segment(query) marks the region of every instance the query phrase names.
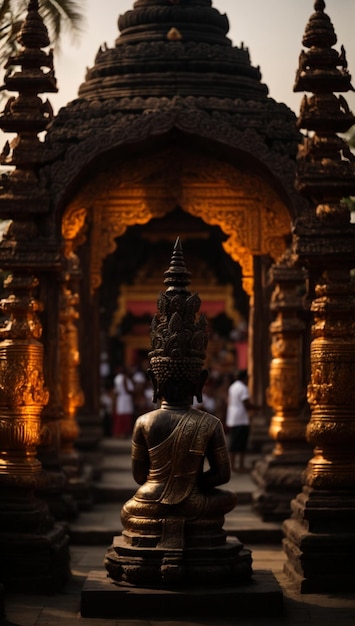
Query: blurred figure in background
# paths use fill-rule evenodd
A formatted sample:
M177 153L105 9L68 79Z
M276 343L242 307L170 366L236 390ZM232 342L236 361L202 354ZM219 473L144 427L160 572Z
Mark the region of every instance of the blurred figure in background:
M134 385L131 379L128 375L123 365L118 365L116 372L117 372L113 382L114 404L112 436L120 438L126 438L130 437L132 432L134 419L134 403L133 401Z
M114 401L112 385L109 378L102 382L100 396L100 415L102 422L103 436L108 437L112 436L112 426L114 405Z
M236 379L230 386L228 390L228 395L226 419L226 424L229 435L229 448L231 467L233 471L244 473L250 471L244 466L250 430L250 418L249 411L256 408L250 401L249 391L247 386L248 378L247 370L241 370L238 374ZM239 453L239 463L237 468L236 464L236 457Z

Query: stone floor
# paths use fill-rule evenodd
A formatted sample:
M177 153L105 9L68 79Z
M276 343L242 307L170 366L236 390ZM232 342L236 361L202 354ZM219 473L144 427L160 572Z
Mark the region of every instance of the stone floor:
M135 489L130 470L129 446L127 442L104 440L103 461L104 471L100 482L94 485L97 502L91 511L82 512L77 520L70 524L71 544L71 577L63 592L48 596L19 594L5 594L5 616L0 622L1 626L12 624L20 626L72 626L80 624L84 626L181 626L233 626L237 624L241 626L272 626L279 624L298 626L355 626L355 593L349 594L299 595L283 573L284 554L280 546L281 534L280 524L264 523L253 513L250 504L251 492L256 488L249 475L233 475L229 488L236 490L240 504L227 517L225 527L229 533L234 534L252 551L254 570L270 570L275 576L283 592L283 613L278 617L240 617L237 602L231 614L221 619L205 616L201 606L201 617L176 619L173 614L167 619L150 619L149 614L143 619L117 619L83 618L80 614L81 590L90 571L101 569L106 548L110 545L113 536L120 531L119 513L121 505Z

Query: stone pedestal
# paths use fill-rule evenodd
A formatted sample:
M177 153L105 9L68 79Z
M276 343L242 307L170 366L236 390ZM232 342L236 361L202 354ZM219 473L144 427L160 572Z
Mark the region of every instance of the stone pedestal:
M291 501L302 488L302 476L310 456L310 451L303 450L293 453L286 453L277 455L272 453L266 456L256 463L251 475L258 488L252 495L254 509L261 517L264 522L274 521L281 521L285 519L289 516L291 511L290 506Z
M39 594L56 592L64 587L70 574L68 548L68 537L65 526L58 524L46 532L40 533L15 533L9 532L1 533L0 540L1 561L0 566L0 578L4 583L6 591Z
M60 460L67 479L66 488L66 492L74 501L79 511L87 511L93 508L93 496L91 486L91 477L90 470L85 468L81 454L74 450L69 453L60 455Z
M252 579L246 584L235 584L232 577L228 585L190 588L186 586L175 589L162 589L151 587L137 587L124 583L116 583L103 571L94 571L90 572L81 593L81 616L85 618L120 619L165 619L208 618L212 617L221 618L243 616L254 617L276 617L282 615L283 605L283 597L281 589L277 581L271 572L262 570L254 572Z
M14 591L26 593L50 593L60 590L66 582L70 574L69 563L69 538L66 525L54 523L46 503L35 496L33 488L35 484L45 480L45 475L34 478L22 479L23 485L16 488L11 480L1 477L0 484L0 580L6 591Z
M283 529L286 536L282 543L288 559L285 565L285 572L295 583L301 593L312 593L342 591L353 591L355 587L355 573L354 569L355 553L355 495L354 491L341 490L336 493L326 490L317 491L304 487L303 492L292 502L293 518L285 521L283 525Z
M210 586L230 583L231 578L236 584L244 583L250 579L252 574L252 563L251 552L245 548L237 538L230 538L222 545L208 547L204 546L163 548L138 545L128 545L126 537L116 536L111 547L106 551L105 566L110 576L117 581L125 581L131 584L143 586L154 584L162 588L170 586L179 587L183 585L191 586L202 585Z

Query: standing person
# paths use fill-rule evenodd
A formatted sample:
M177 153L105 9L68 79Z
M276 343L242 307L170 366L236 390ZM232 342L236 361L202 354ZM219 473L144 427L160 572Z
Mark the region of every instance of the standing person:
M228 389L228 399L227 406L226 423L229 433L229 448L231 467L233 471L244 473L248 471L244 465L245 457L250 429L250 421L249 410L255 408L250 401L249 391L247 386L248 378L247 370L241 370L238 374L237 379L232 383ZM236 455L239 454L239 466L236 468Z
M114 401L112 384L110 380L108 378L103 382L100 394L100 412L103 434L104 437L112 437L112 425L114 409Z
M133 400L134 384L127 374L124 367L122 365L117 368L117 373L114 379L114 409L112 435L115 437L126 438L131 435L133 426L134 406Z

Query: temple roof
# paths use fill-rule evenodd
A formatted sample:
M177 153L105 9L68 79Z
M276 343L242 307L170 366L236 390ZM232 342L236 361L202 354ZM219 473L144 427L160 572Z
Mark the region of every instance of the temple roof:
M77 98L61 109L51 124L46 137L47 160L53 164L59 157L63 166L52 165L59 183L55 191L56 202L60 202L64 182L79 175L84 162L93 167L95 162L104 167L103 155L122 154L119 145L137 146L162 141L169 141L170 132L174 130L175 141L192 134L197 139L192 146L197 147L198 141L217 142L222 150L233 146L243 157L243 161L261 162L283 181L293 195L294 163L300 137L296 125L296 116L285 104L277 102L268 96L268 87L262 83L260 69L252 66L248 49L243 46L235 48L228 37L229 25L228 18L212 6L211 0L135 0L131 9L118 18L119 33L113 47L101 46L92 67L87 70L86 79L80 86ZM68 163L62 161L65 153Z
M79 96L88 99L134 96L208 96L261 100L267 98L268 88L262 83L259 68L252 67L248 49L233 47L227 36L229 29L228 17L212 7L211 0L139 0L134 3L133 8L119 17L118 24L120 33L113 48L101 47L97 54L94 66L87 71L86 80L79 88Z

